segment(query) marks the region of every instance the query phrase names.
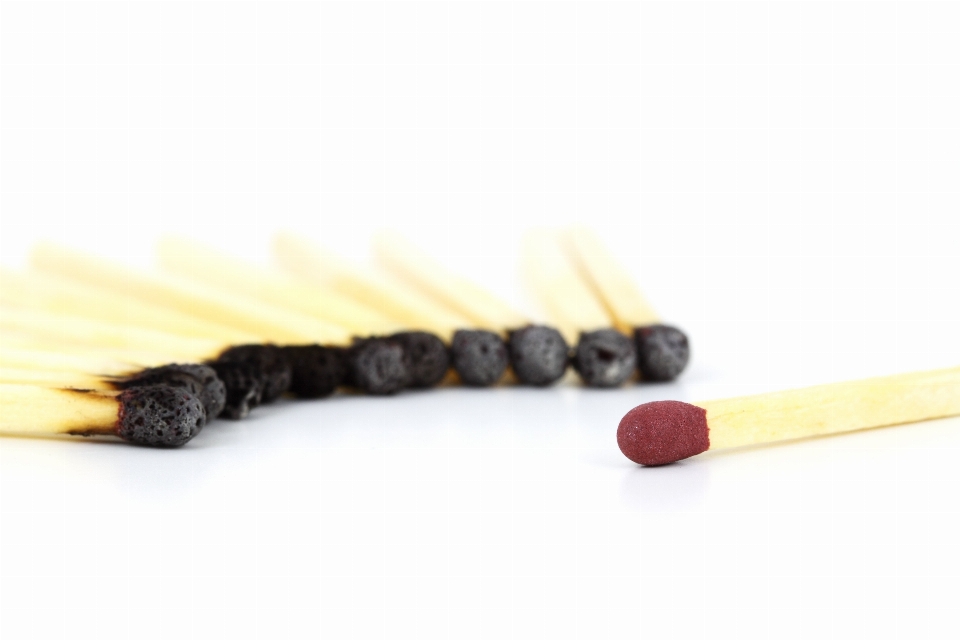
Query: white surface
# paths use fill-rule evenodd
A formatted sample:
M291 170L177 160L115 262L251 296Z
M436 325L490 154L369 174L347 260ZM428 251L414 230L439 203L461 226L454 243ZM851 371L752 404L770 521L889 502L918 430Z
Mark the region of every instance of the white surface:
M441 390L386 399L347 397L260 409L248 422L213 424L183 451L153 451L120 445L4 439L0 443L0 634L5 638L451 638L906 638L955 636L960 422L952 420L699 458L664 469L638 469L619 455L613 435L621 414L639 402L660 398L697 399L959 364L960 344L957 264L960 157L960 5L953 3L140 3L2 3L0 22L0 263L21 266L33 240L50 238L144 267L158 234L178 231L264 262L270 232L287 227L362 259L373 229L403 227L447 261L521 305L515 267L517 231L538 224L586 223L594 226L639 277L654 306L691 335L695 360L679 384L601 392L566 386L553 389Z

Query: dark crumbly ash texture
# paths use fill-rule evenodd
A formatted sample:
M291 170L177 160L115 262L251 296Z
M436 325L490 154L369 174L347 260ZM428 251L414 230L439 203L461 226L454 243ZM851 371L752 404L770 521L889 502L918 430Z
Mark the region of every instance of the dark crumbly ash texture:
M501 337L494 332L483 330L458 330L454 334L450 350L452 365L465 386L486 387L497 383L502 377L509 363L507 346Z
M122 439L141 445L160 447L173 447L183 445L200 432L206 421L206 412L199 398L182 388L176 388L164 385L129 388L119 395L120 407L116 434Z
M652 466L667 464L701 453L709 449L709 432L705 410L694 405L677 401L656 401L637 406L625 415L618 426L617 441L622 452L631 460L640 464Z
M690 355L689 342L686 335L679 329L666 325L652 325L635 328L634 335L637 353L637 362L642 378L648 381L669 381L677 377L687 365Z
M249 414L250 410L260 404L261 392L260 372L254 365L245 362L213 361L208 364L223 382L226 389L226 402L220 416L224 418L235 420L243 419Z
M217 376L216 372L209 366L197 364L171 364L147 369L119 381L115 385L120 389L124 389L162 384L185 389L197 396L205 408L208 421L217 417L223 410L226 403L226 389L224 384Z
M604 329L581 333L572 363L586 385L594 387L606 388L615 387L621 384L631 376L636 366L636 354L633 342L629 337L613 329Z
M221 354L218 360L236 362L245 362L255 366L259 373L261 388L261 394L260 403L265 404L271 403L278 399L290 388L292 381L292 372L290 363L286 361L281 348L274 345L249 344L232 347Z
M447 348L439 337L431 333L420 331L399 332L390 336L391 340L399 343L404 353L404 363L410 376L409 387L421 389L435 386L443 379L450 366L450 356Z
M283 353L292 370L292 379L290 391L301 398L321 398L331 395L342 382L345 375L345 367L342 350L318 345L305 345L283 347Z
M367 338L365 339L356 339L354 343L346 352L347 384L374 395L388 395L396 393L409 385L410 375L405 362L404 350L399 343L388 338Z
M536 386L544 386L554 383L562 377L568 365L569 357L569 347L561 334L553 327L532 325L509 333L509 350L512 366L519 380L524 384Z

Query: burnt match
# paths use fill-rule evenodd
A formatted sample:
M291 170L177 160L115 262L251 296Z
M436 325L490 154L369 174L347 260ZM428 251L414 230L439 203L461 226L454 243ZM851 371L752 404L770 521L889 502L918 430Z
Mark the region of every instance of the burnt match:
M691 403L660 401L643 404L629 411L620 422L617 433L617 443L626 457L637 463L651 466L669 464L703 452L918 422L960 414L960 367L950 369L897 375L738 398Z
M690 349L687 336L678 328L662 324L657 314L637 287L629 273L619 264L593 232L587 229L578 228L567 233L566 238L571 253L582 274L606 309L616 328L623 332L633 335L636 347L637 365L643 381L667 381L675 379L684 369L689 361Z
M136 444L155 447L175 447L183 445L197 435L206 423L206 415L201 401L187 390L163 385L139 387L117 392L51 388L23 385L0 384L0 434L41 437L62 436L112 436Z

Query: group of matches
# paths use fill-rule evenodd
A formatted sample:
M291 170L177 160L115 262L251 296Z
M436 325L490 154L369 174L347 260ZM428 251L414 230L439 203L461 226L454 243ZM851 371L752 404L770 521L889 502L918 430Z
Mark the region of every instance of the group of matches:
M29 272L0 271L0 435L114 436L141 445L169 447L184 444L215 416L241 420L253 408L288 394L302 398L324 398L342 387L377 396L433 387L444 381L482 388L510 379L522 385L547 386L559 381L571 366L587 386L613 388L632 380L667 381L679 375L690 357L687 337L679 330L661 323L627 273L589 230L530 233L523 245L523 272L551 325L537 324L486 290L453 273L397 234L380 235L373 246L382 270L364 269L289 234L277 237L272 248L282 270L266 270L184 239L165 239L158 246L162 274L147 274L59 247L42 244L33 250Z

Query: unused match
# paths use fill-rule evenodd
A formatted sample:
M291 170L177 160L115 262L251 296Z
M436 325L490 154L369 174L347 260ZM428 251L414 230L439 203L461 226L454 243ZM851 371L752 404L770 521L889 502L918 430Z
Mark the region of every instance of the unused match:
M630 410L620 422L617 433L618 445L626 457L639 464L651 466L669 464L704 452L902 424L960 415L960 367L942 370L904 374L737 398L692 403L661 401L647 403Z

